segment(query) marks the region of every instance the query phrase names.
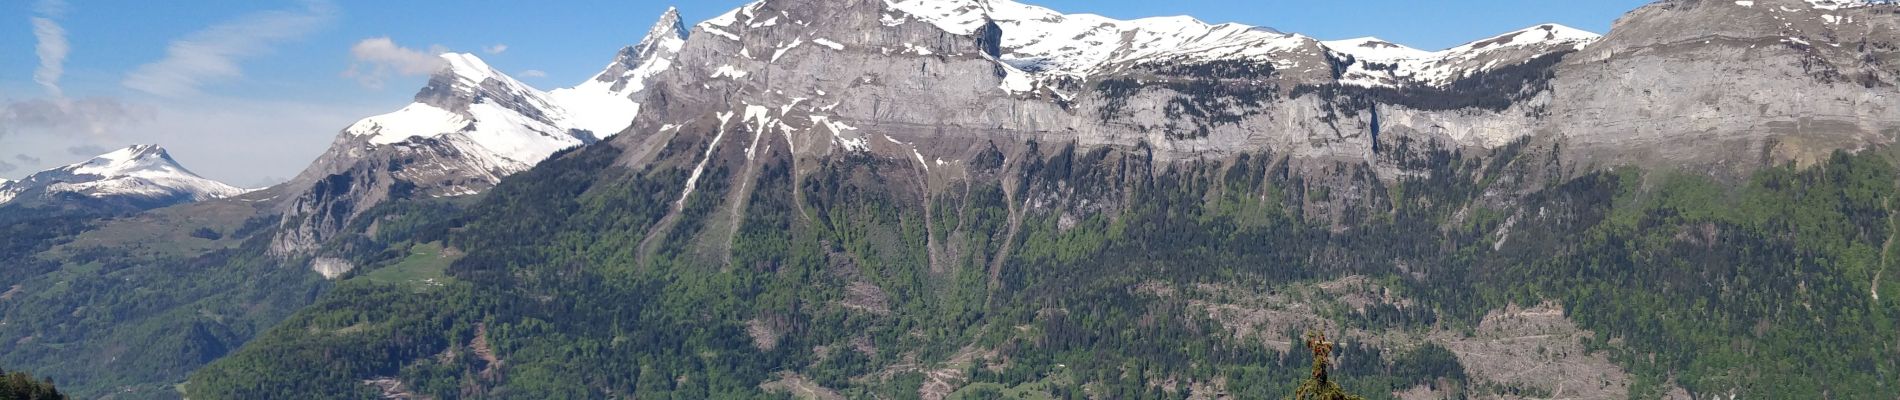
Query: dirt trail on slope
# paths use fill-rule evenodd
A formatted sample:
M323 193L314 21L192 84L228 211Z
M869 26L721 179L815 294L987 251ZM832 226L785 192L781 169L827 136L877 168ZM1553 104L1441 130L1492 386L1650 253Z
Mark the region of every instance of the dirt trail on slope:
M1020 195L1005 187L1004 193L1009 206L1008 215L1008 226L1004 239L989 268L988 274L992 295L1001 286L1000 275L1007 262L1010 253L1013 249L1013 244L1022 224L1024 215L1029 207L1026 199L1019 209L1016 199Z
M476 337L471 341L470 346L474 355L483 360L486 364L480 375L486 379L494 379L499 378L499 368L502 362L494 353L488 341L485 323L478 323L477 328Z
M670 212L653 226L638 245L639 252L636 254L635 267L643 267L648 265L652 258L657 253L666 233L671 231L681 217L681 212L677 210Z
M1876 303L1880 300L1879 291L1881 278L1890 262L1890 257L1895 240L1895 236L1900 235L1900 221L1896 221L1895 208L1894 209L1896 198L1890 198L1888 203L1889 219L1889 236L1883 245L1881 253L1880 263L1875 269L1870 288L1870 296Z

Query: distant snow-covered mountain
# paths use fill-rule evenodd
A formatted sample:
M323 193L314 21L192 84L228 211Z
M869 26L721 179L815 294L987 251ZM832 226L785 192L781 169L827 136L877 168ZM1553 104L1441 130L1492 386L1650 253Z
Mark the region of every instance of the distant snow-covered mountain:
M55 200L65 195L76 195L96 199L122 201L148 208L234 196L247 192L242 189L199 176L181 165L164 149L156 145L135 145L95 157L87 161L37 173L18 181L0 180L0 204L18 203L31 199Z

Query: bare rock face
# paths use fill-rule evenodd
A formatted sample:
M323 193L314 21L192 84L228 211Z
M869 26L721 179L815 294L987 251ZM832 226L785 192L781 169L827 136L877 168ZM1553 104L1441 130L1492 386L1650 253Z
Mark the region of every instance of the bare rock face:
M978 156L995 148L1005 160L1021 160L1036 143L1139 150L1164 163L1220 159L1244 153L1292 157L1303 173L1357 172L1357 168L1332 168L1335 162L1372 165L1387 180L1404 172L1377 150L1404 141L1484 151L1534 134L1552 100L1549 71L1582 41L1541 42L1535 28L1470 45L1444 61L1455 79L1407 81L1405 90L1344 85L1341 74L1353 62L1314 38L1251 27L1207 24L1180 18L1120 21L1074 16L1003 1L952 2L767 0L756 2L694 27L671 68L653 76L640 98L644 109L628 132L609 141L625 150L623 164L639 168L663 164L692 171L681 201L688 199L706 171L729 168L744 182L773 152L785 151L803 171L820 159L862 154L912 165L929 185L965 175ZM1082 34L1067 45L1056 32L1076 24L1111 27L1116 34ZM1069 51L1085 44L1115 46L1116 50L1099 54ZM1468 63L1473 59L1500 66L1484 70ZM672 158L684 147L692 160ZM1543 46L1518 45L1520 37Z
M1900 6L1873 4L1838 5L1830 1L1782 0L1736 1L1669 0L1648 5L1625 16L1608 36L1569 58L1557 70L1548 119L1539 131L1563 137L1586 168L1616 165L1681 166L1735 174L1764 164L1790 162L1810 163L1837 149L1855 150L1891 142L1900 132L1900 98L1895 71Z
M1548 69L1583 41L1558 41L1539 46L1517 45L1519 38L1556 34L1532 29L1472 44L1435 62L1448 72L1443 83L1423 78L1408 83L1426 94L1383 88L1386 93L1342 84L1342 72L1354 63L1313 38L1242 26L1205 24L1189 19L1110 20L1062 14L1010 2L834 1L770 0L753 3L695 27L672 69L655 76L642 102L646 107L626 141L630 166L651 162L666 143L685 133L717 146L740 145L750 155L775 145L806 159L857 151L917 162L919 168L955 171L993 143L1009 156L1022 152L1024 142L1074 143L1085 148L1148 146L1160 161L1186 161L1253 153L1284 154L1304 160L1379 162L1378 143L1405 137L1450 147L1493 148L1533 134L1550 104ZM1067 44L1056 33L1077 25L1107 28L1113 35L1084 32ZM1080 50L1091 45L1117 48L1098 54ZM742 130L742 136L732 140L720 133ZM1448 100L1479 97L1486 102Z
M344 165L345 169L326 175L304 187L301 192L287 192L287 186L274 189L284 200L281 230L272 242L271 254L284 257L308 255L322 247L325 242L343 232L365 212L377 205L393 199L415 197L440 197L473 194L490 187L502 177L494 169L469 154L472 145L457 137L444 140L418 138L396 144L363 150L356 162Z
M1007 166L1063 146L1142 153L1161 163L1183 163L1260 153L1286 159L1291 171L1340 193L1376 194L1375 183L1416 174L1388 149L1411 147L1487 153L1514 143L1536 141L1559 175L1628 164L1728 173L1892 142L1900 130L1900 110L1895 110L1896 5L1820 0L1662 1L1630 13L1607 38L1555 25L1540 25L1437 52L1415 51L1372 39L1330 42L1258 27L1206 24L1186 17L1126 21L1062 13L1004 0L759 0L689 29L669 12L640 44L624 49L600 75L576 88L543 93L460 59L419 94L413 112L447 135L405 131L417 118L379 120L375 132L343 135L328 153L288 187L280 254L307 254L397 188L428 197L477 193L563 148L604 141L621 148L623 166L678 168L688 177L677 204L682 207L709 174L734 185L727 217L740 214L751 183L766 164L788 159L796 174L806 174L826 160L866 156L903 165L926 195L977 172L973 165L992 153ZM484 122L483 112L508 113L527 123L498 130ZM534 145L497 150L494 132L505 132ZM1309 216L1339 219L1337 210L1319 206Z
M356 267L347 260L323 257L312 260L311 268L326 278L333 279L337 278L347 273Z

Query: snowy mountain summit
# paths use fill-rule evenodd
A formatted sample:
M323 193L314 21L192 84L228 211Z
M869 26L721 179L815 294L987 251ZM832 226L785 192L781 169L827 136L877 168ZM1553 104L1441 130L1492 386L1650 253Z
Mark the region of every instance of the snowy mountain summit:
M282 197L285 227L295 227L279 237L272 251L277 254L298 254L315 248L321 241L359 213L385 201L405 197L445 197L477 194L491 187L504 177L526 170L563 150L595 143L625 131L639 113L647 79L670 68L688 35L676 10L669 10L655 23L640 43L621 50L599 75L573 87L544 92L492 67L474 54L442 53L440 66L410 104L394 112L365 118L343 130L325 153L291 181L272 190Z
M41 172L16 182L0 182L0 205L36 196L55 197L68 194L108 200L126 200L140 205L152 207L235 196L247 192L242 189L202 177L186 169L170 156L166 150L156 145L136 145L95 157L87 161Z
M443 66L415 96L415 102L395 112L366 118L345 129L327 158L344 158L332 166L343 166L369 151L422 138L453 147L467 164L490 181L528 168L560 150L589 144L614 135L627 127L640 108L632 97L644 88L643 79L669 67L671 54L676 53L686 37L676 10L669 10L639 45L626 47L600 75L572 88L543 92L494 68L473 54L447 53L439 55Z
M489 169L510 172L524 169L556 151L594 141L597 134L574 126L567 111L551 100L546 94L497 71L474 55L453 53L440 55L445 65L416 96L417 101L395 112L363 119L345 130L345 134L360 138L372 145L389 145L415 138L439 138L462 145Z

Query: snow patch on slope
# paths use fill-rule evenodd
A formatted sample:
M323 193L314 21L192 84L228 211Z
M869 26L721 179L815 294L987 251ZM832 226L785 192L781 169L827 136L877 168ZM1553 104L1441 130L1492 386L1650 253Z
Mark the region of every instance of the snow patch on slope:
M459 131L470 127L471 119L429 104L413 103L398 111L361 120L345 130L349 134L368 137L370 143L382 145L397 143L412 137L431 137Z
M1363 38L1322 42L1332 52L1351 56L1356 61L1343 75L1341 84L1372 87L1379 86L1398 86L1409 82L1435 86L1442 85L1487 69L1517 64L1529 60L1531 56L1566 50L1578 50L1600 39L1601 35L1557 24L1542 24L1435 52L1427 52L1373 38Z
M1803 0L1813 8L1825 10L1836 10L1848 8L1855 8L1864 7L1877 4L1885 4L1891 1L1859 0Z
M844 50L844 45L840 43L824 38L814 38L813 43L830 48L834 50Z
M989 5L977 0L885 0L886 4L936 26L950 33L962 35L974 34L990 21L985 16L989 10ZM889 21L885 25L893 25Z
M684 187L682 194L674 205L683 208L685 203L696 189L698 180L700 179L723 138L734 114L732 111L719 113L718 118L722 121L715 132L715 136L709 144L702 157L695 167Z
M1307 38L1266 28L1235 24L1210 24L1185 16L1148 18L1124 21L1091 14L1063 14L1050 9L1006 0L886 0L887 5L908 15L903 17L886 16L886 24L913 18L932 24L952 33L973 34L993 20L1002 30L1002 60L1017 68L1040 76L1083 77L1137 63L1151 61L1203 61L1219 59L1271 60L1271 55L1301 46Z
M1374 37L1359 38L1333 41L1323 41L1323 45L1335 51L1352 55L1361 60L1384 62L1402 60L1430 58L1436 53L1397 44Z

